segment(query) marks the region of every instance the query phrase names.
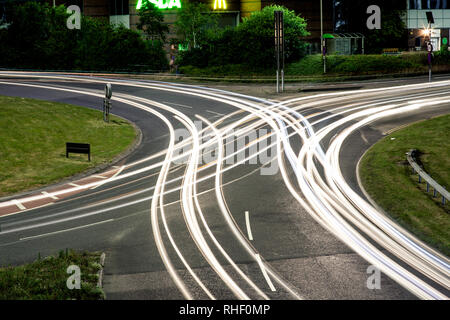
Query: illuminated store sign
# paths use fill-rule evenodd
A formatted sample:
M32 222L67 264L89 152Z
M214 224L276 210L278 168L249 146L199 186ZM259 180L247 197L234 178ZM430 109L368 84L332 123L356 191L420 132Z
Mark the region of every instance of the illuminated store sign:
M162 9L170 9L181 8L181 1L179 0L138 0L136 7L138 10L142 7L143 3L148 1L149 2L154 4L157 8Z
M225 9L227 8L226 1L224 0L215 0L214 5L214 10L221 9Z

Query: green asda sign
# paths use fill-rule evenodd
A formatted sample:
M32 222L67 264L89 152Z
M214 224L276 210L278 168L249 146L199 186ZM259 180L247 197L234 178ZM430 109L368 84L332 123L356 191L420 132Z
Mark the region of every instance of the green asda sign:
M179 0L138 0L136 7L138 10L142 7L143 3L148 2L149 2L153 4L158 8L161 9L170 9L181 8L181 1Z

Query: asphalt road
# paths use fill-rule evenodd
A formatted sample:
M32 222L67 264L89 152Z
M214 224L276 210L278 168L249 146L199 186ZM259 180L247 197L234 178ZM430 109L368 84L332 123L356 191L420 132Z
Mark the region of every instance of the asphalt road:
M449 81L382 87L306 95L288 96L281 103L207 88L164 83L49 74L1 73L0 78L0 94L63 102L97 109L101 108L104 84L110 82L113 88L112 112L135 123L142 131L143 141L134 152L115 167L79 181L32 192L0 203L0 265L19 264L69 248L106 252L104 287L108 299L414 299L446 299L449 295L449 260L422 243L369 204L357 182L356 167L361 156L370 146L393 129L406 124L450 112ZM380 289L368 289L371 264L381 270ZM257 147L250 142L259 137ZM269 146L271 151L266 153L263 146Z

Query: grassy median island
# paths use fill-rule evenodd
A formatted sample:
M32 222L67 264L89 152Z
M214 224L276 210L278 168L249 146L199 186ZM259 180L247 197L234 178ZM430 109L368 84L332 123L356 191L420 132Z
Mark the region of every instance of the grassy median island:
M411 173L411 168L407 163L405 153L412 149L418 149L421 153L420 159L425 170L435 180L447 189L450 185L450 149L448 145L450 138L450 114L432 119L420 122L397 131L386 137L372 147L365 155L360 164L360 173L362 184L371 197L396 220L407 229L423 240L436 248L448 256L450 255L450 207L448 202L444 207L441 203L441 197L432 198L432 188L427 195L425 183L418 185L418 176Z
M12 97L0 96L0 197L52 183L103 163L107 163L130 146L135 139L136 133L132 125L119 117L111 116L109 125L102 120L102 112L95 110L67 104ZM65 142L91 143L91 163L87 159L87 154L71 154L66 159L65 148Z
M96 300L105 298L104 293L101 288L97 287L98 278L97 274L101 267L100 263L100 258L101 254L96 252L79 252L68 250L60 252L58 256L50 256L43 259L39 258L34 262L20 266L12 267L0 268L0 300L65 300L69 299L84 300ZM80 271L80 289L75 288L69 289L67 285L68 278L76 274L69 269L69 274L67 271L70 265L78 266ZM73 284L72 278L68 281Z

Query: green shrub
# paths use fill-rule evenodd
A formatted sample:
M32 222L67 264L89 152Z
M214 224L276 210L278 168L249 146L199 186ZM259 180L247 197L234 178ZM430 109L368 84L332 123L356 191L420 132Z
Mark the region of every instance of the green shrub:
M263 10L255 12L249 17L244 19L242 23L236 28L213 29L209 32L205 33L205 40L198 44L198 46L180 54L177 61L180 66L187 66L189 65L202 68L209 66L238 65L246 65L253 70L264 68L272 68L275 66L274 43L274 10L281 10L284 12L285 34L285 53L286 63L298 60L305 55L306 49L306 45L300 38L309 34L306 30L306 21L302 18L284 7L272 5L264 8Z
M100 70L104 71L115 70L158 70L167 69L168 63L160 41L148 42L143 39L138 32L126 28L122 26L114 27L106 21L82 16L80 31L67 29L66 23L68 16L65 6L51 7L46 4L30 1L19 5L10 3L7 6L7 19L8 27L0 30L0 67L32 69L63 70Z

